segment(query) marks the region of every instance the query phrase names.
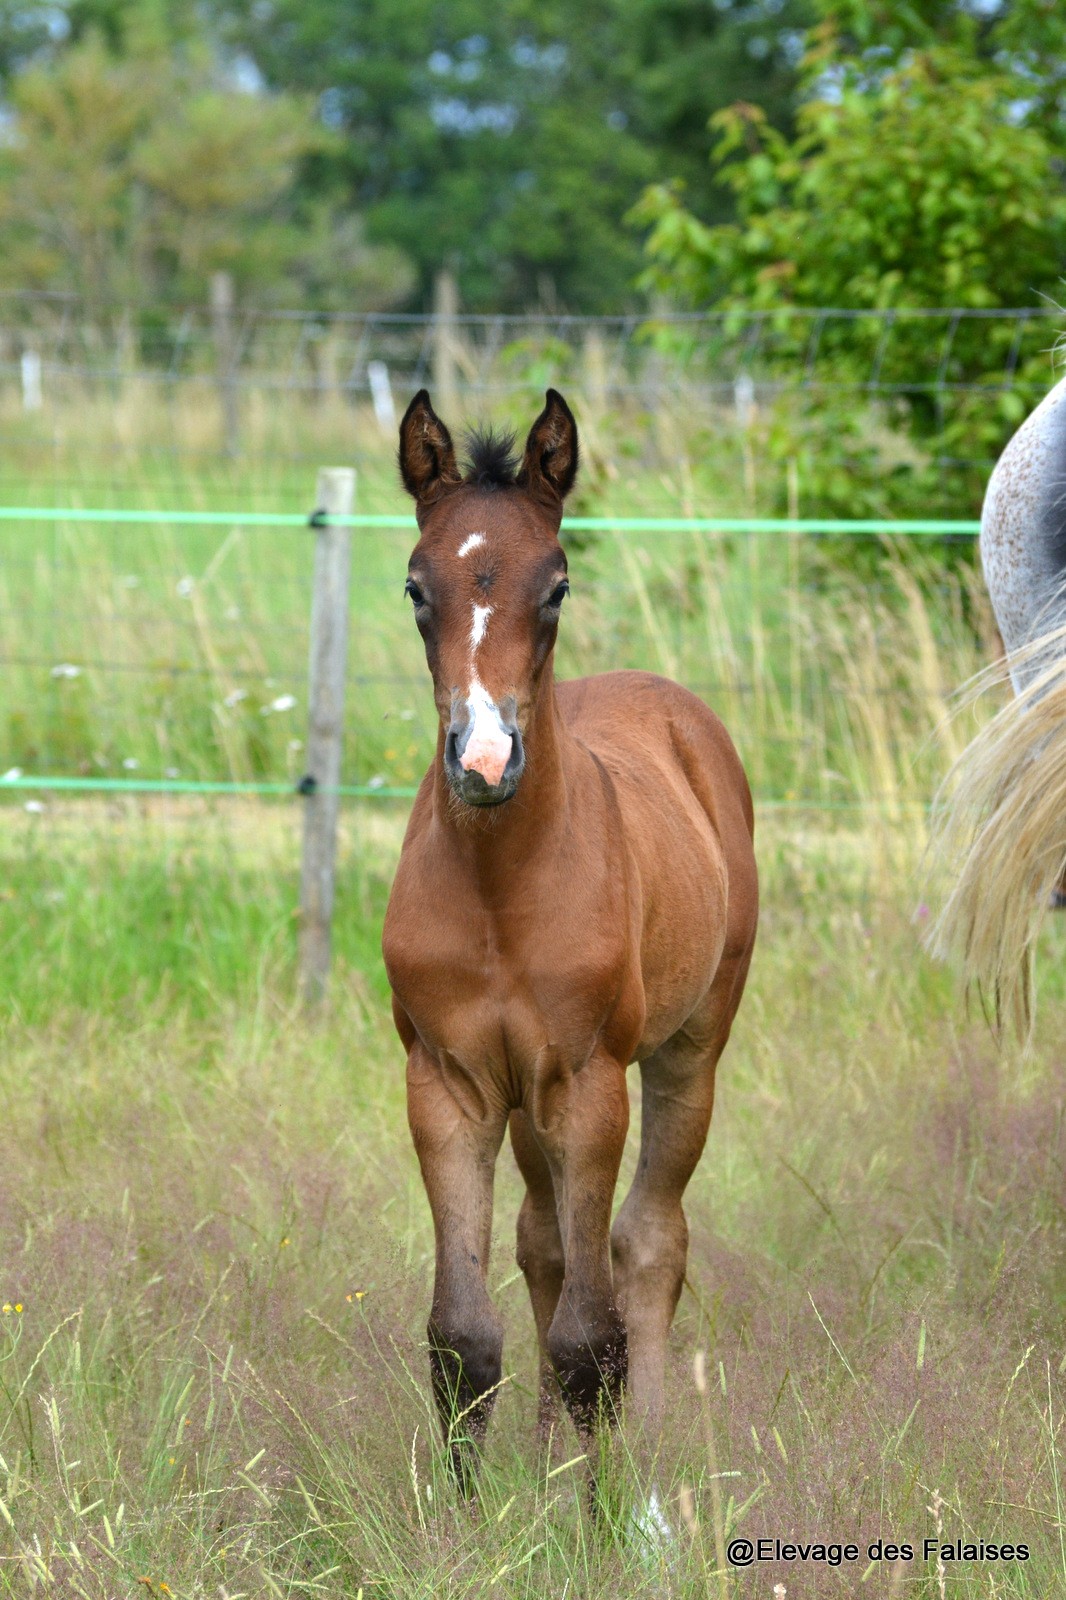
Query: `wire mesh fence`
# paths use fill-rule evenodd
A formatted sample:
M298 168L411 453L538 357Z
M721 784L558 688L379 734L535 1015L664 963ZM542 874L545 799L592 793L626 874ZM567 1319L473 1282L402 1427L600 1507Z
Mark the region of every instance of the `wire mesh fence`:
M952 432L952 420L972 414L972 405L1011 393L1026 410L1045 388L1062 313L1050 306L1009 309L951 308L720 310L689 314L640 312L592 318L537 312L519 316L362 314L233 307L223 328L211 307L99 306L57 293L0 295L0 379L40 421L44 439L49 408L96 396L113 402L126 393L141 394L155 405L212 404L216 445L231 452L248 447L243 415L253 403L275 404L284 397L309 405L372 403L383 424L392 427L400 401L424 385L434 385L467 411L552 383L577 389L593 414L615 407L654 409L683 393L687 405L733 408L739 415L785 395L871 401L925 411L925 431L945 460L973 461L985 456Z
M978 391L1011 385L1031 357L1053 345L1063 315L1057 307L856 309L792 307L770 311L735 309L688 313L645 311L593 318L539 311L518 315L355 313L236 308L233 334L220 354L218 320L210 308L90 304L70 295L24 292L0 294L0 373L20 378L25 352L37 353L43 393L50 381L73 378L109 383L138 376L166 386L222 373L241 386L373 397L375 363L385 364L392 383L413 390L432 380L442 340L451 346L460 391L492 396L528 389L530 365L584 381L610 398L653 393L664 376L659 360L666 352L695 386L717 398L730 398L739 379L749 377L756 389L839 387L869 393ZM843 348L864 358L850 377L830 369ZM976 373L971 353L976 343L985 349Z

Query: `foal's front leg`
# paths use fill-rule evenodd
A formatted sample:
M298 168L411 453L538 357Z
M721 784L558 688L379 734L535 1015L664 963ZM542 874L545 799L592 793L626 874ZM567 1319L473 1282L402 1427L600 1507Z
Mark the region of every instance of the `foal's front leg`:
M626 1331L613 1295L611 1271L610 1236L611 1206L628 1127L629 1109L624 1067L599 1052L575 1072L550 1050L538 1062L531 1110L538 1141L548 1159L554 1184L565 1267L561 1290L547 1336L547 1350L569 1412L584 1446L589 1446L601 1415L613 1422L625 1383L627 1368Z
M428 1332L433 1389L455 1478L462 1493L470 1498L476 1491L477 1461L502 1373L503 1324L487 1293L486 1282L491 1233L494 1167L506 1124L506 1110L490 1105L475 1083L450 1058L441 1064L416 1040L408 1055L407 1078L409 1122L434 1220L436 1247L434 1294Z
M526 1279L537 1330L540 1363L537 1432L542 1446L550 1445L557 1424L559 1387L548 1351L548 1334L558 1306L564 1275L564 1255L551 1168L525 1111L513 1111L509 1124L514 1155L527 1189L518 1218L516 1260Z

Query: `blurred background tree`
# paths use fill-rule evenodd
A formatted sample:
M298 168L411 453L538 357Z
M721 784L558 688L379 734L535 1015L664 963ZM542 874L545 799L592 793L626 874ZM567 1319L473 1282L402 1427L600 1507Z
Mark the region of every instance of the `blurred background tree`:
M251 57L270 84L318 93L326 121L344 137L343 151L317 168L319 177L339 172L373 239L399 243L417 264L424 298L442 260L457 272L463 303L472 309L521 309L538 302L595 313L632 306L640 246L622 220L642 186L665 168L682 171L716 203L705 173L705 125L710 112L742 95L765 106L770 120L788 128L793 108L798 31L813 16L808 0L593 0L579 7L571 1L474 0L370 0L356 7L341 0L232 0L215 11L224 36Z
M32 59L10 75L7 91L8 123L0 158L0 281L7 287L73 291L102 307L203 298L212 272L229 271L242 296L360 309L390 307L410 294L415 275L398 249L367 245L359 218L321 193L309 193L302 179L307 164L326 155L336 141L308 96L262 92L258 83L242 84L231 63L221 63L200 35L172 27L148 6L119 31L101 6L89 25L73 27L62 49L44 49L38 32Z
M424 307L441 264L451 265L468 309L521 310L539 303L581 313L639 308L640 240L623 219L644 187L664 173L684 175L705 216L720 220L731 214L732 198L714 182L706 161L706 118L739 98L762 107L771 126L792 129L802 30L816 17L812 0L593 0L580 8L571 1L362 0L88 0L37 8L0 0L0 66L17 143L48 133L53 159L94 107L81 103L60 130L27 103L22 84L29 77L38 100L78 62L104 79L103 101L111 104L111 84L169 74L173 94L145 93L146 119L135 127L152 152L153 215L176 258L174 289L194 275L193 248L224 254L225 215L258 223L254 248L236 250L233 266L257 292L277 299L295 271L299 284L322 283L324 241L359 241L368 293ZM287 252L274 228L289 220L302 229L317 265L279 268ZM245 168L243 179L218 177L221 164ZM163 103L181 106L181 127L171 125ZM149 172L137 168L135 191L143 195ZM116 196L123 183L110 155ZM221 192L237 181L241 195Z
M1066 131L1066 9L1055 0L592 0L359 0L66 0L47 6L0 0L0 89L6 100L0 183L5 281L84 289L96 295L202 296L205 275L221 266L233 272L245 297L329 306L426 308L439 266L453 268L467 310L639 310L651 288L682 304L1022 305L1057 286L1064 258L1062 210ZM639 285L643 228L648 230L651 268Z

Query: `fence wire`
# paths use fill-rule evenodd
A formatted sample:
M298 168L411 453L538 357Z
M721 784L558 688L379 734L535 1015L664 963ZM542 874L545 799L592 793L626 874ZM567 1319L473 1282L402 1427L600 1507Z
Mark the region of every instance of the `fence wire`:
M767 311L741 309L587 317L537 312L520 315L428 315L241 308L223 331L208 306L98 305L73 296L41 293L0 294L0 378L48 393L146 383L171 396L206 380L230 390L382 402L383 394L409 394L448 373L463 401L492 401L546 382L575 383L593 405L654 404L680 383L707 402L744 406L788 391L928 398L936 407L955 397L1017 388L1035 395L1042 380L1029 372L1032 358L1053 348L1063 316L1057 307L848 309L793 307Z
M538 363L580 374L610 397L641 393L667 381L660 362L664 353L709 394L731 399L738 381L747 377L758 389L833 387L870 394L967 392L1009 386L1029 355L1051 348L1064 314L1055 306L985 309L968 307L871 309L790 307L771 310L732 309L687 313L639 312L591 317L537 311L518 315L353 313L247 307L238 311L220 356L218 324L207 306L102 305L64 294L13 292L0 295L0 371L14 372L27 350L38 355L44 379L66 375L108 382L137 377L167 385L220 374L240 386L372 396L374 363L384 363L393 382L411 390L431 381L443 333L455 361L458 386L474 394L504 394L529 388L529 367ZM960 372L975 334L987 348L987 368L976 377ZM866 354L865 364L848 377L832 369L846 333L849 353Z
M7 685L0 727L0 794L39 810L41 797L180 795L294 797L305 782L302 735L308 646L307 581L312 538L290 539L288 531L321 525L321 518L288 513L0 506L0 524L11 559L0 559L0 667ZM797 655L796 616L782 611L780 556L805 540L887 537L894 543L973 538L979 525L970 520L583 517L568 520L580 532L614 539L593 549L585 588L592 609L574 616L578 644L599 668L650 664L732 713L741 745L752 744L759 802L788 809L846 812L879 804L905 809L920 803L901 792L850 797L832 752L841 747L840 708L858 693L868 711L892 717L902 689L890 676L844 691L823 680L817 639L779 682L766 660L766 627L778 627L782 662ZM336 519L361 530L392 529L404 535L392 549L356 548L347 720L349 781L336 790L345 799L409 799L433 749L437 722L424 672L397 669L417 654L400 598L397 561L407 545L408 515L377 514ZM152 525L223 535L198 551L205 572L173 581L181 566L152 568L153 552L137 545L142 572L123 573L101 555L119 545L85 544L98 530L123 542ZM718 553L733 589L724 601L707 570L699 606L726 606L718 642L685 641L693 616L689 594L699 563ZM868 643L889 659L899 643L888 611L868 629ZM869 580L861 592L871 609L898 596L890 582ZM946 703L953 686L926 672L919 695ZM242 547L235 535L256 528L276 547L265 561L262 544ZM38 548L35 527L50 521L62 541ZM960 596L947 579L940 598L948 611ZM222 560L244 550L244 565L231 574ZM376 598L394 589L395 615ZM793 573L790 605L804 600ZM734 535L751 546L727 554ZM772 559L764 573L758 567L760 548ZM792 697L788 713L773 706Z

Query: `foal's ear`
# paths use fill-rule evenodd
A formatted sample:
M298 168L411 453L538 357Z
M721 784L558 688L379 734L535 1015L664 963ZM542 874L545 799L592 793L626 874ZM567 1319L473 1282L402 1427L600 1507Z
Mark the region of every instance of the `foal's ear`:
M457 466L453 444L448 429L432 408L428 391L423 388L414 396L401 422L398 458L401 475L405 488L420 503L429 503L447 489L459 485L462 480Z
M579 458L578 438L575 420L565 400L555 389L547 389L546 406L530 430L522 465L517 476L517 483L537 498L562 502L572 487L577 474Z

